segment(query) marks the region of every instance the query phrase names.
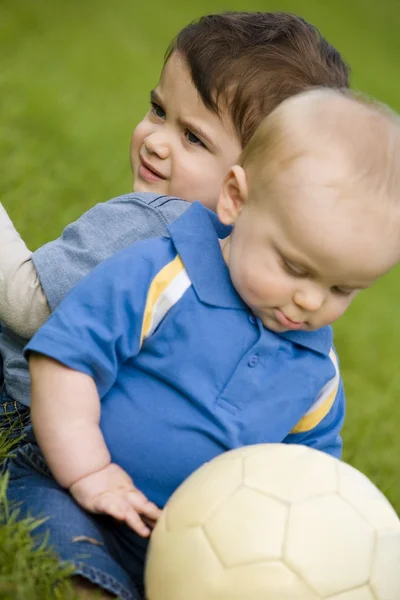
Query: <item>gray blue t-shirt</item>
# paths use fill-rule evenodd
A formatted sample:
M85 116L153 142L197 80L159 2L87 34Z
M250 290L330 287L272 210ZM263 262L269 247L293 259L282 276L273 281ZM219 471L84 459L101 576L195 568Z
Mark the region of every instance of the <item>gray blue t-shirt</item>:
M61 237L43 246L33 253L32 258L51 310L55 309L70 290L100 262L137 241L153 237L162 236L167 233L167 225L181 215L190 204L177 198L145 193L131 193L97 205L65 229ZM0 335L0 352L3 358L5 384L9 397L29 406L30 402L30 382L28 364L23 355L23 349L27 341L5 327Z

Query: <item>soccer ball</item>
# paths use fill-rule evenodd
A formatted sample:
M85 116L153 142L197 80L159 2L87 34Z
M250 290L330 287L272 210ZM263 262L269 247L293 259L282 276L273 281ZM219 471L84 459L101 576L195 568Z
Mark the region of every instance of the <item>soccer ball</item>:
M400 521L390 504L369 479L352 467L318 451L300 445L266 444L245 447L225 453L203 466L188 478L172 496L152 534L146 570L146 593L149 600L400 600Z

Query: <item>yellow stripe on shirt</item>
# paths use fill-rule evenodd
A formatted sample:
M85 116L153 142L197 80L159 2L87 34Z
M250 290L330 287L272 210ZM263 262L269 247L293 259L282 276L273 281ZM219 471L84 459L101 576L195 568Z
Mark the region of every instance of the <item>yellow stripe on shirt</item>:
M191 283L179 254L175 259L163 267L153 280L149 288L144 312L141 339L141 346L145 338L150 336L167 313L182 296L191 284Z
M309 410L291 431L291 433L302 433L310 431L315 427L327 416L333 405L339 388L340 378L338 363L334 350L332 348L329 354L335 368L335 376L323 387L316 400Z

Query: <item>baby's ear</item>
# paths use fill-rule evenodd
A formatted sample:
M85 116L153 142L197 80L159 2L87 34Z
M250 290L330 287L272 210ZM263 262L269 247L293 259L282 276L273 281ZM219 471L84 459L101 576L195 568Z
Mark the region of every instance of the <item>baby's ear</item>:
M223 182L216 210L220 221L226 225L233 225L238 217L247 201L248 193L247 177L243 168L239 165L235 165L230 168Z

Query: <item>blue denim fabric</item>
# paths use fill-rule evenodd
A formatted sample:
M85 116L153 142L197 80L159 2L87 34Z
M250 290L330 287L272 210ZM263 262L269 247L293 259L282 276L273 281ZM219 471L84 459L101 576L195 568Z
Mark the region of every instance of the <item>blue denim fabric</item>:
M30 422L30 409L26 406L8 396L5 386L3 384L0 395L0 433L7 432L11 438L16 438L20 436L25 428Z
M36 444L29 442L20 446L4 464L3 469L8 471L10 479L7 494L11 507L18 505L20 511L19 519L29 514L37 518L48 517L46 521L34 531L36 542L40 543L44 535L48 534L48 542L62 561L66 561L75 565L75 572L93 583L125 600L141 600L143 593L143 572L148 541L138 536L126 526L108 517L89 514L79 507L70 494L59 486L53 478Z

